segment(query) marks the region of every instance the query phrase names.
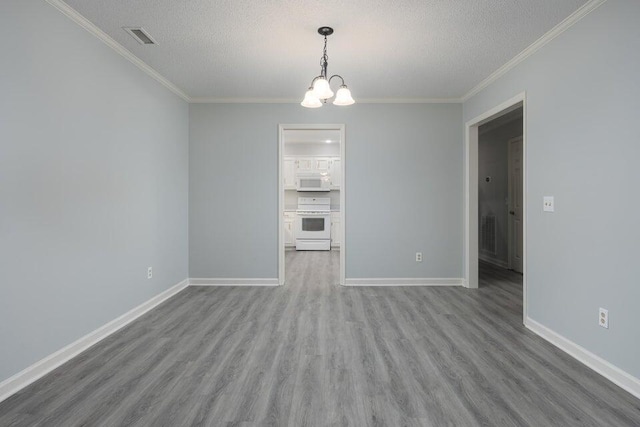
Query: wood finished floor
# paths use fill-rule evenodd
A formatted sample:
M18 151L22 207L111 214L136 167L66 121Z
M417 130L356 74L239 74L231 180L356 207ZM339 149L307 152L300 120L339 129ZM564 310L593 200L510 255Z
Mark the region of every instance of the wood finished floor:
M640 426L639 401L522 327L521 276L483 264L480 290L447 287L345 288L337 287L338 252L287 252L288 285L280 288L250 287L190 287L164 304L0 404L0 426L174 426L187 425L240 426L266 425L279 426L472 426L479 425L494 426Z

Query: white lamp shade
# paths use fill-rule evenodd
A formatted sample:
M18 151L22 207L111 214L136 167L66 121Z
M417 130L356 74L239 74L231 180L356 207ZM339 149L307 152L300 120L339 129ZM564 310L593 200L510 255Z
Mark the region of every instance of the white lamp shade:
M346 86L343 86L338 89L335 99L333 103L334 105L343 106L351 105L355 103L354 99L352 97L350 91Z
M318 97L316 97L312 89L310 88L306 93L304 98L302 102L301 103L302 106L308 108L317 108L322 106L322 103Z
M318 99L327 99L333 97L334 94L330 87L329 83L325 78L320 78L314 81L313 87L313 91L315 95Z

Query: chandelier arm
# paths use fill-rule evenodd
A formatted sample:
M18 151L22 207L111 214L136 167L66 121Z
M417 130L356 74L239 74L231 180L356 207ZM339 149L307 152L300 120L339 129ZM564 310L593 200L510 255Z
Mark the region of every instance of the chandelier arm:
M340 79L342 83L341 87L342 86L346 86L343 78L339 75L336 74L332 76L328 79L329 83L330 83L333 78L336 77Z
M313 88L313 86L316 81L317 80L321 78L324 78L322 77L324 76L320 75L318 76L317 76L313 78L311 83L310 88Z

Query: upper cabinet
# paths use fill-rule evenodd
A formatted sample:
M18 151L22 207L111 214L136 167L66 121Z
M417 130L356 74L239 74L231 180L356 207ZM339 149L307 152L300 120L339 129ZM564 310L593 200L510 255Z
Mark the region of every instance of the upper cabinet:
M330 184L331 182L330 189L340 189L341 183L341 160L338 156L334 158L331 158L329 174L330 174Z
M333 190L339 190L341 185L341 161L340 157L329 157L285 156L283 163L283 176L285 189L296 189L296 175L299 173L326 173L330 178L331 186L329 187Z
M284 186L285 189L296 189L296 162L295 158L291 157L285 157L283 164Z
M307 172L316 173L327 173L330 171L331 159L330 157L293 157L296 161L297 166L296 170L303 173Z
M296 157L297 168L297 172L313 172L315 168L315 159L313 158L306 158L298 157L297 159Z
M327 173L330 171L331 159L329 158L316 158L315 161L315 171L318 172L323 173Z

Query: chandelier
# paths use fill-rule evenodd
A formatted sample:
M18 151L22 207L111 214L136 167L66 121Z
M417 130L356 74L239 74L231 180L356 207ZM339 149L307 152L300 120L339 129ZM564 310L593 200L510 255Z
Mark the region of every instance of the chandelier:
M343 78L337 74L327 78L328 55L327 54L327 36L331 35L334 31L331 27L320 27L317 32L324 37L324 44L323 55L320 62L321 70L321 74L312 80L311 85L307 91L301 105L308 108L317 108L322 106L326 101L334 96L329 83L335 78L341 79L341 85L337 92L333 101L334 105L342 106L351 105L355 103L351 95L350 91L345 84Z

